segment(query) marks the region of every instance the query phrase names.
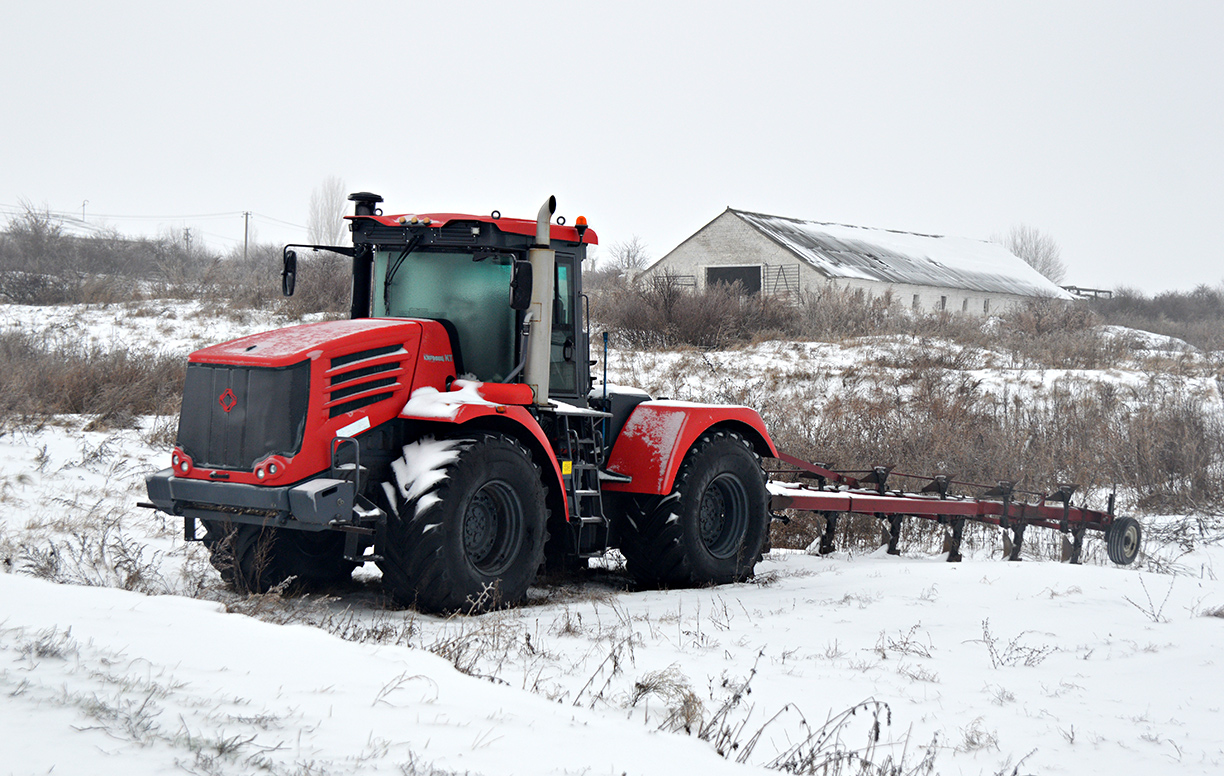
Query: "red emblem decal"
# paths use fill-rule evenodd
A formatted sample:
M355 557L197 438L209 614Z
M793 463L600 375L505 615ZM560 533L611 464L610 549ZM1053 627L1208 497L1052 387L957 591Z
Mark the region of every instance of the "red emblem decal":
M227 388L219 397L219 402L224 412L229 413L237 403L237 399L231 388Z

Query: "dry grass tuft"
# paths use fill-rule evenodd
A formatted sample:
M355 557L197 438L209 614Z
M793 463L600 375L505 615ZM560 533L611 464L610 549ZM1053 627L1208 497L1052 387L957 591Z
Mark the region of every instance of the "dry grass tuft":
M30 421L56 414L95 415L91 430L132 427L137 415L177 415L185 370L185 360L181 357L119 349L109 350L87 345L79 340L56 340L15 331L0 333L0 421Z

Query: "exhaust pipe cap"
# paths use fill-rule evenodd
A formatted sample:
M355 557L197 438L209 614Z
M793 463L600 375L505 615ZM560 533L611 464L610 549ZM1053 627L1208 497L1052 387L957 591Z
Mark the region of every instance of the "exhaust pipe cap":
M551 240L549 225L551 217L556 211L556 197L551 195L538 211L537 218L536 246L546 248L550 246Z
M369 192L357 192L349 195L348 200L355 203L355 215L360 216L371 216L381 214L381 210L376 205L384 201L383 196Z

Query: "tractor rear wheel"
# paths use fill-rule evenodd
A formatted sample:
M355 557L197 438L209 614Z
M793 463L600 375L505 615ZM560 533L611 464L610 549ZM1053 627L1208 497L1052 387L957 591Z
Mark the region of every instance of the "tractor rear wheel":
M478 613L519 602L535 577L543 559L547 515L541 471L532 460L529 451L510 436L486 433L431 443L439 465L435 468L402 458L391 466L396 476L382 488L389 507L385 534L380 547L384 584L398 601L427 611ZM406 457L413 455L412 445L405 448Z
M220 573L226 583L240 593L263 593L292 578L287 586L288 590L295 592L334 585L350 579L356 564L344 559L344 535L333 531L314 532L249 525L234 525L224 522L204 521L207 532L203 540L210 551L210 562Z
M769 524L765 474L751 445L738 433L718 430L704 433L686 456L669 495L650 502L622 526L621 550L627 561L627 570L638 582L649 585L684 586L725 583L747 579L762 556Z
M1106 542L1108 558L1117 565L1129 565L1137 558L1141 544L1142 532L1138 521L1130 517L1122 517L1114 520L1106 532Z

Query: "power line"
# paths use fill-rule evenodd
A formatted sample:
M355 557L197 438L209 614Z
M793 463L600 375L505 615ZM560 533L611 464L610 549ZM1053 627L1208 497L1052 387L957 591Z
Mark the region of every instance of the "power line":
M240 242L237 238L213 233L198 229L199 233L214 238L236 244Z
M306 226L276 218L259 213L252 213L256 217L283 225L305 230L309 228Z
M96 213L92 215L101 218L134 219L166 220L189 219L225 218L241 216L244 211L227 211L229 212L179 215L141 215L102 213ZM82 220L73 212L43 208L35 208L33 212L71 218L78 221ZM24 206L0 203L0 209L17 213L23 213L27 210Z
M160 220L213 219L237 217L253 217L280 225L306 230L308 226L252 211L227 211L214 213L168 215L96 213L92 214L97 218L109 218L131 220ZM73 212L43 208L34 211L80 222L84 221ZM0 211L10 214L21 214L27 211L26 206L0 203Z

